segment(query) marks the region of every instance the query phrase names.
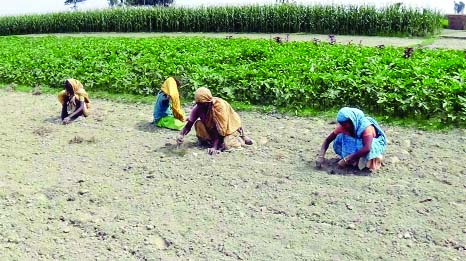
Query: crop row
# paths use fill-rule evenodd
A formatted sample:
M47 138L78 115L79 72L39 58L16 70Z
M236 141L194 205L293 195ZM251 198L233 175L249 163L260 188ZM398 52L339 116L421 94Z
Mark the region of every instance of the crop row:
M369 112L375 112L391 116L424 118L439 117L445 122L465 124L466 118L466 59L463 51L416 49L406 59L404 49L365 47L357 45L333 45L326 43L298 42L280 43L267 40L186 38L111 38L49 37L0 37L0 82L33 85L44 85L61 88L64 79L71 77L81 80L89 91L102 90L114 93L124 93L154 95L167 76L178 76L183 82L183 94L186 99L191 98L194 90L201 86L209 87L213 93L226 99L261 105L271 105L296 109L308 108L327 109L347 105L360 107Z
M54 13L50 14L0 17L0 35L10 35L44 33L103 32L251 32L274 33L289 33L302 32L326 34L375 35L402 36L423 36L435 34L441 27L441 17L439 13L432 11L406 8L395 5L380 9L370 6L314 6L292 5L284 5L227 7L179 8L118 8L94 11Z

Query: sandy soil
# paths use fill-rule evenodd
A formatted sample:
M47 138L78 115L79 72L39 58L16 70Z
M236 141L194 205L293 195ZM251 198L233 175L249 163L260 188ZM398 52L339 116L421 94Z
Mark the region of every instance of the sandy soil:
M450 30L444 30L438 38L434 39L432 43L426 42L424 38L392 37L365 36L343 35L336 35L335 38L337 44L361 44L365 46L376 46L380 45L400 47L408 47L422 45L431 48L454 49L463 50L466 46L466 31ZM275 37L279 37L284 41L313 41L317 39L324 42L329 42L329 36L320 34L305 34L301 33L287 34L244 33L79 33L77 34L52 34L56 36L70 37L143 37L141 38L166 36L175 37L198 37L225 38L229 37L236 38L261 39L272 39ZM31 35L25 35L29 37L38 37L49 36L46 34L35 34Z
M285 42L287 38L290 41L313 41L315 38L325 42L329 42L329 36L320 34L304 34L300 33L296 34L276 34L254 33L80 33L78 34L54 34L52 35L67 37L71 36L76 37L144 37L142 38L151 37L157 37L166 36L175 37L179 36L198 37L223 38L229 37L236 38L259 39L272 39L275 37L280 37ZM335 38L337 43L342 44L361 44L367 46L375 46L383 44L389 46L411 46L421 44L424 38L408 38L386 37L359 36L341 35L336 35ZM37 34L33 35L26 35L30 37L35 37L48 36L43 34Z
M212 156L196 146L194 134L190 133L183 148L173 147L176 132L150 126L152 105L124 104L94 99L93 115L67 126L60 125L57 120L60 109L54 96L0 91L0 260L48 259L95 260L331 260L377 259L408 260L464 260L466 256L466 131L430 132L392 126L384 126L390 140L386 166L376 174L335 171L332 166L322 170L313 168L313 161L325 136L335 126L329 119L289 117L275 114L241 113L244 125L257 144L240 151Z
M466 37L463 39L446 38L442 38L436 39L431 45L427 46L431 48L453 49L462 50L466 50Z

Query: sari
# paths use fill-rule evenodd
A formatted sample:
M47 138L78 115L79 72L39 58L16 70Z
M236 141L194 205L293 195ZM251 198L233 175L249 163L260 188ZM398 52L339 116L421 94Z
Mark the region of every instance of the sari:
M154 110L153 114L155 126L176 130L180 130L184 127L185 123L184 124L185 118L184 113L181 107L177 83L173 77L169 77L162 85L161 90L157 95L156 101L154 104Z
M242 144L241 139L242 131L240 134L241 124L241 120L238 114L234 110L229 103L222 99L217 97L213 97L210 91L206 88L202 87L197 90L195 94L195 99L196 103L210 103L212 104L206 115L202 115L195 123L196 136L203 142L211 142L211 136L209 133L216 130L222 138L224 147L227 150L241 147Z
M85 90L81 82L75 79L66 79L72 87L74 93L74 97L70 97L72 95L65 90L61 91L58 95L58 100L63 106L67 106L68 115L72 113L77 109L77 105L76 101L84 102L83 116L88 117L90 113L91 103L88 93ZM64 102L67 101L67 104Z
M370 117L366 117L360 109L345 107L338 111L337 120L340 124L349 120L353 123L355 137L342 133L338 134L333 144L333 148L336 154L343 158L360 150L364 145L362 135L366 128L373 126L375 130L375 136L372 141L371 148L367 155L360 159L359 167L360 169L367 167L375 170L379 168L383 159L383 155L386 149L387 139L385 134L376 120Z

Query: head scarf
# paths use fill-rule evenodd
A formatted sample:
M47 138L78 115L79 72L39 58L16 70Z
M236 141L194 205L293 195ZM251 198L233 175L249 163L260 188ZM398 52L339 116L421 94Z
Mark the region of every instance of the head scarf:
M173 112L173 116L183 122L185 118L184 113L181 107L181 105L177 83L173 77L169 77L162 85L161 90L168 96L169 96L170 101L170 105Z
M79 100L82 96L83 97L85 102L88 109L90 108L90 100L89 96L83 87L82 83L79 81L75 79L68 79L65 81L69 82L73 90L75 98ZM65 100L65 95L69 95L69 93L65 90L59 94L58 98L61 104L64 104Z
M224 137L232 134L236 131L241 127L241 120L238 114L234 110L229 103L222 99L217 97L213 97L210 91L206 87L202 87L195 91L195 99L196 103L203 103L212 102L212 105L208 115L207 125L214 124L216 126L206 126L209 128L215 127L220 135Z
M224 137L232 134L236 131L241 127L241 120L238 114L234 110L230 104L224 100L220 98L214 97L213 102L212 110L217 129L220 135L224 136Z
M340 109L337 115L337 121L341 124L349 120L353 123L354 128L354 132L358 138L359 137L360 137L364 131L368 126L372 125L371 121L369 121L368 117L365 117L364 113L360 110L355 108L345 107L341 109Z
M198 88L195 93L195 102L198 103L203 103L212 102L213 98L212 94L211 94L210 90L204 87L200 87L202 88Z
M362 111L356 108L344 107L338 112L337 116L337 120L340 124L345 122L351 120L354 126L354 130L357 137L361 137L361 136L365 129L371 125L373 125L377 133L377 136L383 136L386 141L386 136L384 132L381 127L376 120L370 117L366 117Z
M79 81L75 79L67 79L66 81L70 84L72 88L74 93L76 94L77 93L82 89L84 89L82 83Z

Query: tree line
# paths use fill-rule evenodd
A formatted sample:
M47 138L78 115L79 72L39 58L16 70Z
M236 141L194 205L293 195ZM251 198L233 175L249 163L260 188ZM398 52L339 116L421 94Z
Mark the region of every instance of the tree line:
M122 6L163 6L167 7L173 4L175 0L107 0L109 5L109 6L113 7ZM86 0L66 0L64 5L71 5L73 9L77 9L77 4L83 2L88 1ZM295 1L285 0L276 0L276 2L280 4L292 3Z
M125 6L123 5L130 6L169 6L174 3L174 0L108 0L108 2L109 6L113 7L118 6ZM66 5L71 5L72 9L76 9L78 4L86 1L88 0L67 0L63 3Z

